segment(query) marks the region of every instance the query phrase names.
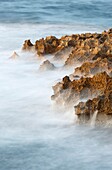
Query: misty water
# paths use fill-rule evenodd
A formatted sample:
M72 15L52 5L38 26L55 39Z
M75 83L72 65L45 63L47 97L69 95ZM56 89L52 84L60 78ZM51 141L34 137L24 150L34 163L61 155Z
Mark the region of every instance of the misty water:
M112 170L112 136L111 129L100 127L102 128L95 128L95 126L79 126L75 124L76 117L73 108L67 110L62 106L56 106L51 100L51 96L53 93L52 86L56 84L63 76L71 74L74 71L71 69L65 70L59 67L64 63L53 62L59 69L52 71L40 72L39 69L40 64L47 58L50 59L51 55L41 59L35 57L34 53L24 53L20 50L25 39L30 39L33 43L38 39L50 35L54 35L58 37L68 34L87 32L100 32L102 31L111 25L111 18L112 14L111 9L112 5L110 0L91 1L91 0L86 1L82 0L69 2L68 0L63 1L55 0L54 1L48 0L43 1L37 0L39 1L32 0L27 2L26 0L21 1L15 0L13 2L9 0L0 1L0 170L68 170ZM14 60L9 59L15 50L20 56L18 59ZM94 116L92 125L96 124Z

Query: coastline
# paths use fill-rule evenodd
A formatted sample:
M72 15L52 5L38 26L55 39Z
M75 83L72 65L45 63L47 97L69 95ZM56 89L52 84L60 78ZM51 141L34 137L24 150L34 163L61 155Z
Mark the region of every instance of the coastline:
M56 38L55 36L49 36L36 41L33 45L30 40L25 40L24 45L23 43L22 51L27 52L33 52L37 58L41 58L50 55L51 59L47 60L47 58L40 67L40 71L44 71L57 69L53 61L63 62L62 69L74 68L74 72L67 76L63 77L62 81L53 86L54 94L51 98L53 100L60 106L64 104L66 108L73 107L75 108L75 114L78 118L77 122L83 124L90 124L93 118L95 113L97 112L95 119L95 125L111 126L112 114L112 55L112 29L110 29L101 33L92 33L74 34L69 36L67 35L60 38Z

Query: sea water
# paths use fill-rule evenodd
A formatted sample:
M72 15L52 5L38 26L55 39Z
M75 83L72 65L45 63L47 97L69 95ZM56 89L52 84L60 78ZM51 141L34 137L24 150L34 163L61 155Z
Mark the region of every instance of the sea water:
M75 116L74 109L69 110L56 106L51 100L51 96L53 93L52 86L56 84L56 82L60 81L63 76L68 75L74 71L72 70L64 70L60 68L58 70L54 71L39 72L39 65L47 58L39 59L32 53L25 53L21 52L22 45L25 39L30 39L34 44L35 40L50 35L54 35L58 37L67 34L86 32L100 32L110 27L112 22L112 5L110 0L105 1L103 0L98 1L86 0L73 1L63 0L62 1L56 0L42 0L28 0L30 1L22 0L21 1L15 0L14 1L8 0L0 1L0 170L68 170L112 170L112 132L111 134L112 129L102 128L97 128L82 126L77 126L75 123ZM9 59L13 52L14 50L19 54L20 58L13 60Z

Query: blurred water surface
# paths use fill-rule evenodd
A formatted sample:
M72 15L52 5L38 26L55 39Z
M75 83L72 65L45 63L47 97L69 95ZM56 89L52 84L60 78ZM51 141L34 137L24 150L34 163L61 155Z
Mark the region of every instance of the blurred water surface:
M100 32L110 27L112 22L112 5L111 0L64 0L8 0L0 0L0 170L69 170L112 170L112 136L111 129L102 128L80 127L76 127L74 120L74 110L54 109L50 97L53 93L52 86L64 76L73 72L73 70L62 70L42 73L38 72L39 66L43 61L38 59L32 54L28 53L25 54L21 52L21 47L24 40L29 38L34 43L36 39L50 35L54 35L58 37L67 34L86 32ZM20 58L14 61L8 59L14 50L20 55Z
M80 23L101 25L102 26L107 27L111 26L112 20L112 1L110 0L60 0L28 0L30 1L24 0L0 0L0 22L7 23L55 23L53 24L60 23L64 23L68 24L71 23L75 24Z

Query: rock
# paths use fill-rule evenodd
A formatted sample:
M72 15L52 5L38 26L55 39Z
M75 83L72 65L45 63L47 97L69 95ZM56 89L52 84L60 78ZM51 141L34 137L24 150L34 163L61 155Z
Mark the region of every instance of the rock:
M53 70L57 67L53 66L55 65L49 62L51 61L47 60L43 62L42 65L41 64L39 70L42 71Z
M98 98L94 98L91 100L86 101L88 102L81 102L76 106L75 107L75 113L78 117L78 121L80 124L87 123L85 124L90 124L94 115L95 111L97 111L97 114L95 122L96 125L105 125L103 126L109 125L109 124L112 119L112 84L111 87L111 91L108 91L108 93L101 96L96 97ZM111 126L112 124L112 122L111 122Z
M108 61L112 62L112 54L102 54L102 52L98 52L93 58L93 60L97 60L98 58L102 59L106 58Z
M56 37L52 36L48 36L50 37L46 37L46 39L42 38L42 39L36 41L35 44L35 49L37 50L37 54L40 56L43 55L52 54L56 52L56 48L57 48L59 44L59 41Z
M23 45L22 50L29 51L31 51L33 49L34 51L33 45L30 40L25 40L24 44Z
M34 48L39 57L46 55L54 55L53 60L62 60L64 63L64 69L71 66L75 69L74 73L67 76L63 77L62 81L57 83L53 88L54 94L51 98L58 104L66 107L70 106L71 107L75 107L79 122L85 122L89 123L96 118L98 122L104 122L104 125L110 119L111 121L111 109L112 97L111 93L112 87L112 28L107 31L100 33L93 33L77 34L62 36L61 38L57 38L54 36L49 36L36 41L34 45L29 41L31 40L26 40L23 46L23 50L30 51ZM40 70L51 70L55 69L55 66L47 60L40 66Z
M76 43L76 44L71 53L67 59L65 63L65 66L70 65L68 66L75 65L76 65L84 63L85 61L89 61L92 60L92 59L98 52L100 50L98 46L99 42L98 39L90 38L84 38L84 39L83 41L81 37Z
M112 125L112 78L109 78L104 89L104 91L102 95L98 95L98 96L90 100L88 100L85 102L78 102L80 103L76 106L75 107L75 113L78 117L78 122L82 124L83 123L85 123L90 124L94 115L94 114L97 110L97 114L96 119L95 121L96 125L103 125L105 126L110 124L111 121L111 127Z
M98 59L93 62L94 61L88 62L86 62L81 65L81 66L76 68L74 74L73 72L74 77L76 75L83 76L87 76L96 75L94 74L98 73L106 71L108 73L110 73L111 72L112 64L107 58L101 59L102 58L98 58Z
M18 59L20 57L14 50L14 53L12 55L9 59Z
M55 54L53 58L55 60L62 60L66 61L68 57L72 50L72 47L65 47L58 49L58 50Z
M65 89L69 88L69 86L71 82L69 78L69 76L65 76L62 81L63 81L63 89Z
M46 54L45 53L45 48L44 39L43 38L41 39L36 41L35 44L35 49L37 50L37 54L40 55Z
M112 28L107 31L109 32L107 33L112 34Z
M87 61L91 61L93 58L93 60L98 58L102 56L106 56L104 57L105 59L107 55L109 56L107 57L112 59L110 55L112 54L112 36L111 34L107 32L106 34L83 34L79 35L79 39L75 42L75 45L71 53L67 59L65 63L65 66L69 66L74 65L81 64Z
M96 33L75 34L74 34L70 36L67 35L60 38L56 38L55 36L49 36L44 39L44 38L41 39L36 41L34 46L30 41L31 40L26 40L24 44L23 45L23 50L34 50L34 48L37 52L38 56L41 56L49 54L53 54L56 56L53 58L58 59L62 59L66 60L65 62L65 66L69 66L73 65L73 66L81 64L87 61L91 61L93 59L98 58L105 55L111 55L112 53L112 33L111 28L108 32L104 31L104 32L100 34Z
M95 75L91 78L85 77L87 78L82 77L78 80L75 80L71 81L68 76L65 76L62 81L63 82L58 83L54 86L53 87L54 92L53 99L57 101L59 97L61 101L63 99L66 104L68 104L72 105L81 100L86 99L90 99L99 95L103 95L106 88L111 78L109 76L106 72L102 72L104 73L99 73ZM57 86L61 85L60 86L60 87Z

